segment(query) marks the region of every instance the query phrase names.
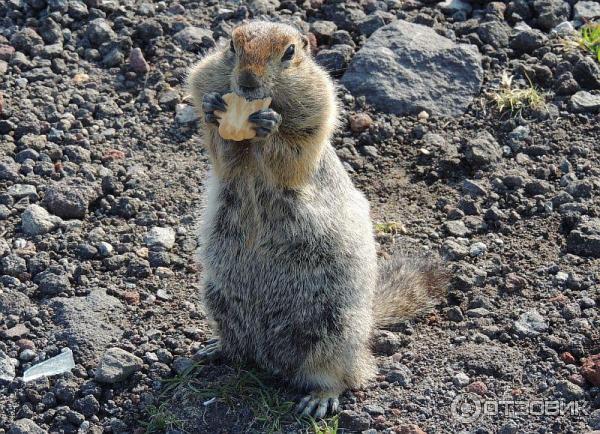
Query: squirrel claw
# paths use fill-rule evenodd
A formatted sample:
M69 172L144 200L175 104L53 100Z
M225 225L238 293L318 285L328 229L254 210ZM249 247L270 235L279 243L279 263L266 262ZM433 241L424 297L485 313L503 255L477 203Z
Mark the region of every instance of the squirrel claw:
M311 416L317 419L325 417L328 412L332 413L337 413L339 409L339 400L337 394L333 395L311 394L304 397L298 404L295 410L303 416Z
M194 354L193 359L196 361L200 361L211 360L215 359L219 357L221 353L221 345L219 339L212 339L207 341L205 347Z
M227 103L223 99L221 95L216 92L212 92L204 95L202 102L202 109L204 113L205 119L207 123L217 123L217 119L218 119L214 113L215 110L226 112L227 108Z
M258 137L265 137L277 130L277 129L281 123L282 119L280 114L269 108L261 110L254 113L249 116L248 120L255 125L254 128Z

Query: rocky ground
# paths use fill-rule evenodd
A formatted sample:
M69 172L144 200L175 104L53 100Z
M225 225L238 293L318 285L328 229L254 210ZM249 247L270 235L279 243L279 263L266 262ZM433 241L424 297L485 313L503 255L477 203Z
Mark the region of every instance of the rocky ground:
M578 45L577 27L600 17L600 4L594 1L518 0L499 2L412 0L325 1L321 0L256 0L251 2L100 0L5 0L0 5L0 433L197 432L332 432L445 433L576 433L600 430L600 312L600 62ZM332 142L355 183L370 199L383 256L398 249L440 251L454 274L449 296L430 316L376 334L373 345L379 361L379 377L365 390L347 392L341 399L342 414L318 428L289 415L294 392L248 367L227 366L226 361L199 367L190 358L210 334L197 298L198 267L193 260L198 205L208 162L200 143L196 117L183 88L187 69L214 45L223 43L234 25L257 16L290 21L308 32L317 59L338 81L344 123ZM468 392L481 401L517 400L571 404L564 414L530 411L482 415L470 423L451 403ZM64 347L73 350L76 365L70 372L25 383L22 378L25 369L59 354Z

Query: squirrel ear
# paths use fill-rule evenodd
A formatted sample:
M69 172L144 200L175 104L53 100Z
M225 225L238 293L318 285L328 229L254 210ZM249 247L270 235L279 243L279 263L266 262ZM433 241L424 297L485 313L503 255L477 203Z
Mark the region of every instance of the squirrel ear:
M306 50L309 45L309 40L307 36L305 35L301 35L302 45L302 47Z

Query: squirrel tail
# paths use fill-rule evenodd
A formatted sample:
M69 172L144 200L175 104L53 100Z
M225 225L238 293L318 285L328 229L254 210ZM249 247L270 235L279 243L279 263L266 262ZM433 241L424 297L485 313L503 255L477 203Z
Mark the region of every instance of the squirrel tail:
M376 326L392 325L415 316L434 306L446 293L449 280L449 274L439 259L422 256L418 257L394 256L389 260L380 262L378 285L374 295L373 308L374 318Z

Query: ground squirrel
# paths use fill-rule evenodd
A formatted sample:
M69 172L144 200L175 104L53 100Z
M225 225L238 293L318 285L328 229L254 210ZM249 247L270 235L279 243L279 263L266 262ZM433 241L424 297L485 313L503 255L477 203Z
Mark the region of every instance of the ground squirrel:
M230 46L219 48L194 66L189 77L189 88L197 108L203 112L202 129L212 168L208 178L199 239L199 259L203 269L203 301L217 337L197 355L205 358L220 353L232 360L253 363L288 380L310 394L299 402L300 412L318 417L337 410L339 394L347 388L360 388L374 375L375 365L368 342L375 326L401 321L430 306L444 291L447 275L435 262L397 258L378 264L368 201L353 185L329 141L336 126L338 109L334 86L327 73L312 60L307 38L291 26L266 22L252 22L233 29ZM258 137L240 142L225 141L218 134L218 120L214 112L228 109L221 95L234 92L249 99L272 97L271 107L249 115Z

